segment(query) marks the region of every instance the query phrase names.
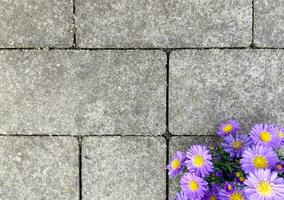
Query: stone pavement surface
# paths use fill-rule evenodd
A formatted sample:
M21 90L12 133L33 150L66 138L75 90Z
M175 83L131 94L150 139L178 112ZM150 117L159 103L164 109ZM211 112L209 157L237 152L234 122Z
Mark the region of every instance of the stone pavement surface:
M16 200L34 199L115 200L164 200L173 199L178 182L167 178L165 167L170 156L175 150L186 150L193 142L210 143L219 121L234 117L240 120L243 132L248 132L248 126L254 123L271 121L284 125L284 51L284 5L282 0L188 0L96 0L2 0L0 6L0 190L0 199Z

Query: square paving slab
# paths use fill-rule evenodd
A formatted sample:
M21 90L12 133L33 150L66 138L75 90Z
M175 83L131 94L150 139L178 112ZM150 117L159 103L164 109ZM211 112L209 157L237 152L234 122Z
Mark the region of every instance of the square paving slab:
M149 200L164 200L166 192L166 140L162 137L98 137L94 138L84 138L82 145L83 167L82 165L83 189L83 200L126 200L130 199Z
M0 7L0 47L18 48L25 47L71 47L73 43L73 7L72 0L1 0Z
M255 0L255 41L256 46L261 47L277 47L284 48L284 1L282 0Z
M284 90L284 73L284 52L275 50L190 50L186 51L176 51L171 54L170 67L170 112L169 114L170 130L172 134L181 135L215 135L219 121L235 118L241 122L241 131L247 133L250 127L255 123L275 123L284 124Z
M5 137L0 137L0 199L11 200L40 200L38 199L51 200L57 199L64 200L78 200L79 196L79 183L78 148L78 142L76 138L50 137Z
M115 135L119 134L126 135L162 135L165 130L165 120L166 114L165 110L166 96L166 54L161 51L0 51L0 134L37 134L54 135L78 134Z
M220 47L225 46L249 46L251 42L252 12L252 5L251 0L184 0L174 1L176 0L126 0L78 0L76 3L76 12L77 40L80 47L112 48L119 47L123 48L140 47L193 47L216 46Z

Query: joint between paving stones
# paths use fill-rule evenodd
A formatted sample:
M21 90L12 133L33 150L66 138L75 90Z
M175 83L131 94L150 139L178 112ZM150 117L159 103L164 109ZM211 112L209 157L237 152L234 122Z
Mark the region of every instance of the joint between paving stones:
M76 28L76 9L75 0L72 0L73 10L73 20L72 18L73 22L73 47L75 48L77 47L77 43L76 39L77 41L76 36L77 33Z
M173 50L168 49L166 51L165 49L167 59L166 66L166 76L167 74L166 83L166 129L164 137L165 137L166 141L166 167L169 162L169 144L171 136L171 134L169 131L169 75L170 59L170 55L172 51ZM168 168L166 171L166 200L169 200L169 181Z
M78 143L79 155L78 159L79 167L79 200L82 200L82 143L83 137L79 136L78 139Z
M284 48L276 47L258 47L254 45L256 44L251 44L250 46L246 47L194 47L174 48L80 48L76 46L77 47L34 47L14 48L0 48L0 51L64 51L68 50L81 51L158 51L156 50L168 52L179 50L215 50L213 49L220 50L246 50L253 49L260 50L264 49L271 50L284 50Z

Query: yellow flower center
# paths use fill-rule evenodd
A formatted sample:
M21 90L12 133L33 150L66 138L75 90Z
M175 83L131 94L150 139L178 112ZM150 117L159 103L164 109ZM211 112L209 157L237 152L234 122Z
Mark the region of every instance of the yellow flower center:
M204 160L202 156L198 155L196 155L195 157L194 155L193 161L193 165L196 167L200 167L204 165Z
M230 195L230 200L244 200L243 196L238 192L236 192Z
M266 168L267 166L267 161L265 157L263 156L255 156L253 162L254 167L259 169L262 168Z
M236 177L240 177L241 176L241 172L236 172Z
M269 132L265 131L263 133L262 131L259 135L259 139L264 142L268 142L271 141L271 134Z
M210 200L217 200L217 197L215 195L211 195L210 198Z
M179 168L180 166L180 162L177 158L176 160L173 160L171 164L172 168L175 170Z
M227 185L227 190L230 191L232 190L232 186L230 185L231 184Z
M239 180L240 182L244 182L245 178L244 177L240 177Z
M256 188L257 188L258 193L262 195L263 196L270 196L272 193L272 187L268 182L264 181L263 181L259 183Z
M277 164L277 168L280 170L284 169L283 168L281 164Z
M280 139L284 138L284 135L282 131L280 131L278 132L278 136Z
M240 141L236 141L232 143L232 146L234 149L238 149L237 150L242 148L243 147L243 143Z
M192 191L196 191L199 187L198 183L196 181L192 180L188 183L190 184L188 185L190 190Z
M233 126L230 124L226 124L223 128L223 132L228 133L232 131L233 130Z

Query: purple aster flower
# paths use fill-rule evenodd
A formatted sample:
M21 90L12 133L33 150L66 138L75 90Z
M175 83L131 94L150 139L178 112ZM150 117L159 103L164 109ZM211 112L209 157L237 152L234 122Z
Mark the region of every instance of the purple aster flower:
M277 177L277 173L275 172L271 172L270 168L265 170L261 169L259 170L255 170L254 172L250 173L245 182L246 187L245 188L245 193L248 198L248 199L261 200L283 200L284 198L284 182L283 178L281 178Z
M210 190L208 190L203 198L203 200L217 200L218 198L218 193L220 189L217 185L212 185L210 188Z
M279 126L275 126L275 128L278 134L278 136L280 140L280 145L284 145L284 128Z
M196 200L197 199L202 199L207 191L208 189L207 182L203 179L202 178L195 175L196 174L189 173L187 173L183 175L180 181L180 186L183 192L188 198Z
M233 120L229 120L226 122L224 122L220 124L217 131L217 135L222 137L230 134L234 134L238 132L240 128L239 123L237 121Z
M280 172L284 172L284 161L279 161L281 162L277 162L274 168L276 170L274 171Z
M222 147L223 147L225 152L229 153L232 158L236 157L239 158L245 149L251 145L250 139L247 135L241 134L240 134L233 136L234 135L229 135L225 137L222 143Z
M183 153L178 151L177 151L172 158L171 162L170 163L167 167L167 168L169 171L168 175L171 177L173 177L181 173L183 169L184 165L185 157Z
M245 196L244 192L238 189L233 191L234 192L227 192L227 191L223 189L219 192L218 199L219 200L247 200L246 196Z
M279 160L276 154L271 147L264 146L258 145L253 145L252 147L245 150L242 155L242 159L240 161L242 169L247 173L251 172L257 169L262 169L273 168L275 165Z
M224 190L229 193L233 193L235 189L234 185L233 184L229 182L225 182L224 186Z
M188 200L187 196L181 191L180 192L176 194L175 200Z
M277 130L273 127L275 126L264 124L256 124L252 129L250 132L250 136L254 144L256 144L273 147L274 148L276 148L280 146L280 139L279 139Z
M186 164L186 165L189 171L194 172L198 175L200 175L203 177L207 175L211 172L213 171L213 163L211 162L212 158L210 153L206 146L202 145L193 145L186 153L186 159L187 157Z

